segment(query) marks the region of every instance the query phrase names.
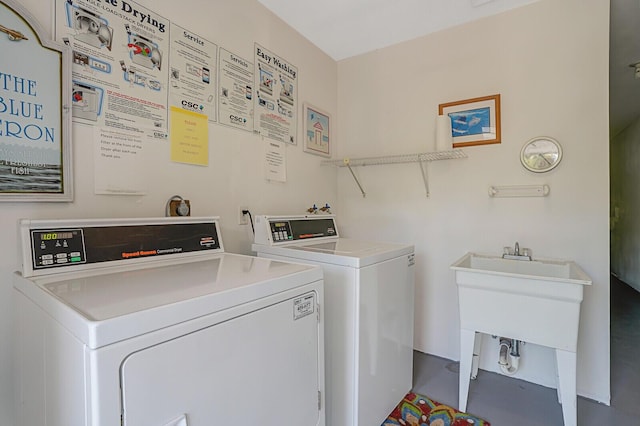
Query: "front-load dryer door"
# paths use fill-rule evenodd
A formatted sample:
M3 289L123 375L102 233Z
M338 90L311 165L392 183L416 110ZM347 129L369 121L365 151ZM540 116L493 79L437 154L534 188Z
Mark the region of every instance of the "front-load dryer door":
M254 425L317 425L319 420L319 359L319 328L317 312L317 293L311 292L242 315L132 354L123 363L121 369L123 416L123 426L202 426L239 424Z

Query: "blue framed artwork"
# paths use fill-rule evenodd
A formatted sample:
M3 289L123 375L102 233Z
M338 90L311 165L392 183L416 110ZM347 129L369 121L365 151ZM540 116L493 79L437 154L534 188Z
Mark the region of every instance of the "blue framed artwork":
M305 103L303 108L304 110L304 151L309 153L327 157L331 157L331 118L329 114L311 105Z
M447 103L439 104L439 115L447 115L451 120L453 147L457 148L469 146L501 143L500 106L500 94Z

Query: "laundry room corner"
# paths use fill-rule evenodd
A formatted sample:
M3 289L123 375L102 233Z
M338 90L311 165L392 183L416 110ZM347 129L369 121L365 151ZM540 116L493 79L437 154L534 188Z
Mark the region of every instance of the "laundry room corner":
M436 135L436 118L441 104L500 94L502 136L500 143L462 146L465 158L427 162L428 196L419 162L351 167L366 197L347 168L339 168L339 199L343 236L354 238L375 234L378 240L416 244L416 320L415 349L455 361L459 356L459 315L454 274L448 267L469 250L501 255L505 246L531 247L535 257L574 259L594 278L582 301L578 359L578 393L604 403L609 403L609 264L608 87L608 2L571 0L564 2L541 0L512 10L338 62L341 146L337 155L341 158L385 158L429 151ZM552 136L564 147L561 165L546 173L533 173L522 166L519 155L526 141L538 136ZM537 345L525 346L527 364L519 370L517 377L555 388L554 357L552 351ZM490 186L521 186L545 184L551 189L546 197L491 198ZM483 344L480 368L498 372L498 343L487 337Z
M145 183L145 194L127 195L105 195L96 193L96 183L105 176L96 175L95 159L95 128L86 124L74 123L72 127L73 181L74 197L72 202L23 202L3 201L0 210L0 231L4 237L3 255L0 263L0 336L5 342L12 341L12 317L13 309L11 276L19 267L17 229L18 219L67 219L156 217L165 215L165 206L170 198L177 194L191 202L191 216L219 216L227 252L250 254L253 236L250 224L238 225L238 206L246 206L253 216L282 210L304 212L310 205L324 203L335 204L337 189L337 176L333 168L320 165L323 158L304 152L302 142L281 145L286 157L286 182L278 182L266 179L264 163L267 139L253 132L221 125L217 119L208 123L209 147L206 166L171 161L169 141L154 141L145 146L145 162L133 170L121 170ZM253 68L254 45L258 43L280 54L299 68L298 99L299 105L308 100L337 116L337 63L255 0L211 3L203 0L183 2L141 0L134 2L196 33L226 50L248 60ZM11 345L1 345L0 350L0 425L14 426L13 350ZM45 34L53 39L56 5L59 1L20 0L20 4L37 19ZM303 129L300 124L294 134L300 138ZM112 177L121 171L109 170Z

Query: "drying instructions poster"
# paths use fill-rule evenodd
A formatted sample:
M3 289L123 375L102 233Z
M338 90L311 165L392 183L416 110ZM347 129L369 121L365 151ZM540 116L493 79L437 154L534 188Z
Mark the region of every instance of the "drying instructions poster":
M219 123L248 131L253 131L254 124L253 123L254 112L252 96L253 96L253 63L242 58L220 47L219 54L219 95L218 99Z
M255 43L255 59L254 84L256 91L254 102L255 113L254 126L254 131L260 134L264 137L291 144L297 144L296 136L297 128L297 69L287 61Z
M130 0L56 0L55 17L56 39L70 46L73 52L72 84L72 113L74 121L116 130L121 134L128 134L135 138L142 136L146 139L167 139L168 113L167 108L169 39L170 25L168 20Z
M190 32L179 26L172 24L171 31L171 58L169 82L169 106L201 114L207 116L209 121L215 122L217 117L216 110L216 85L217 45L206 40L202 37Z

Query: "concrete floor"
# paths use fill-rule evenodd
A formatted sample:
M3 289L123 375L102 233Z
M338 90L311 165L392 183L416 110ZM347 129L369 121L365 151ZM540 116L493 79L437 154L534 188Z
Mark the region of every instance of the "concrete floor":
M640 367L638 363L640 356L640 293L612 277L611 284L611 407L578 396L578 426L589 426L640 425ZM489 421L492 426L563 426L562 413L555 390L498 374L480 370L478 379L471 382L467 412ZM425 395L444 404L457 408L458 392L458 363L415 351L414 360L414 392Z

